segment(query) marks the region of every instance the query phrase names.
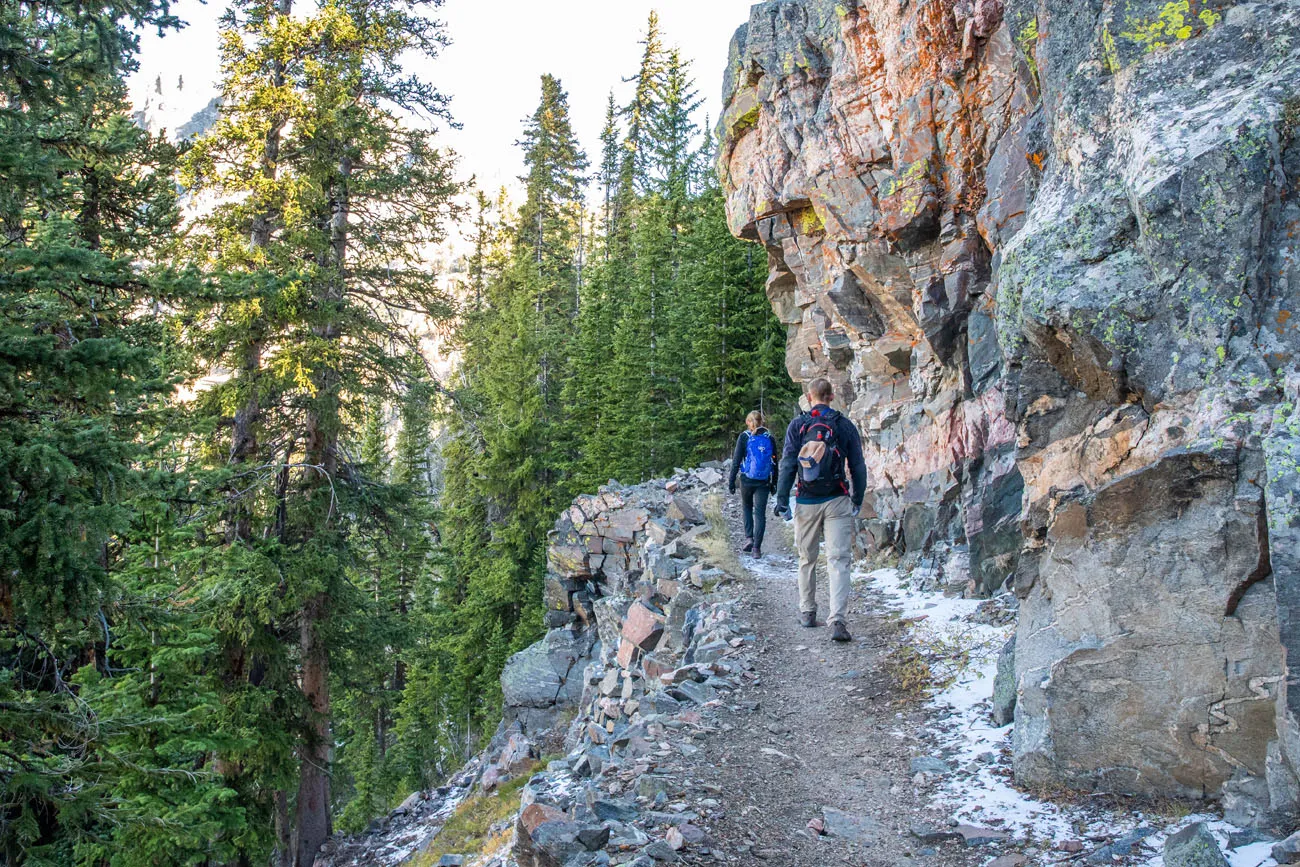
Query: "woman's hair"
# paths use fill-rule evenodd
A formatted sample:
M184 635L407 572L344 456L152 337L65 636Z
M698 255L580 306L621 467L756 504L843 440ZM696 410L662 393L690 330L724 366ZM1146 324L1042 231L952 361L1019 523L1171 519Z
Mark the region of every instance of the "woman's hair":
M765 421L764 415L760 411L756 410L750 412L746 418L746 425L751 430L755 430L764 425Z

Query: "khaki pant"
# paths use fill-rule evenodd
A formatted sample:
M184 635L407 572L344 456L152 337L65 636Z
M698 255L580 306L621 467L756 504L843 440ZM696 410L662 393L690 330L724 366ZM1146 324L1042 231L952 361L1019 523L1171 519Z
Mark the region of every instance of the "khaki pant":
M852 548L854 524L852 501L847 495L821 504L795 504L794 511L796 544L799 555L799 580L800 608L802 613L816 612L816 565L823 534L826 540L829 584L829 606L828 623L845 622L851 585Z

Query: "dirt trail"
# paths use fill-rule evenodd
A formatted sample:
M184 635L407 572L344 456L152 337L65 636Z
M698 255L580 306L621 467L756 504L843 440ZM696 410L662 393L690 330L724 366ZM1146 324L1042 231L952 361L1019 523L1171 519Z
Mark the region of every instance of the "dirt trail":
M758 642L746 657L758 678L729 698L716 717L717 730L697 735L693 743L700 749L686 760L684 770L715 794L721 812L707 828L730 863L812 867L845 864L857 867L900 864L983 865L995 852L963 848L960 843L930 844L911 836L909 828L920 821L945 826L946 811L928 808L912 781L911 759L923 754L918 736L925 717L922 711L898 712L882 662L897 626L882 610L879 601L853 593L849 626L855 641L847 645L832 644L826 626L808 630L799 624L792 526L773 519L763 561L740 555L746 574L739 592L742 618L752 623ZM725 508L732 540L740 537L738 508L732 499ZM823 820L829 836L808 830L809 820ZM819 570L819 604L826 599L824 565Z

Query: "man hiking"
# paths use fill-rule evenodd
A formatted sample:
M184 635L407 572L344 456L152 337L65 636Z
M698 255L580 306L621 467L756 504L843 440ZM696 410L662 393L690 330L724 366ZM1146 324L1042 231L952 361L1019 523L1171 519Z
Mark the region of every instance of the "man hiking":
M791 489L798 478L794 516L796 543L799 555L799 593L802 625L809 628L817 626L816 565L823 535L827 546L829 589L829 614L826 622L832 627L832 640L845 643L852 640L846 624L855 520L865 496L867 477L859 434L854 423L829 406L834 398L831 382L819 377L807 387L811 409L791 422L786 433L780 466L780 476L774 511L780 517L787 511Z
M765 530L769 495L776 490L777 476L777 461L774 441L766 427L764 415L758 410L749 413L746 419L747 430L739 435L732 461L729 483L729 492L735 494L739 475L746 542L741 551L749 553L756 559L760 559Z

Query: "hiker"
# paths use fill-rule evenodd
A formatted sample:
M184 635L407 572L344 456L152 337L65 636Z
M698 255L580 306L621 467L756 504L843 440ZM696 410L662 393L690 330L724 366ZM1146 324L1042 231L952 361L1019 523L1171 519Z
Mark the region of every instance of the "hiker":
M832 627L832 640L845 643L852 640L846 624L850 582L854 528L865 494L867 477L859 432L851 421L830 406L834 397L831 382L821 377L808 385L809 411L792 421L788 428L780 462L780 473L774 512L781 517L789 510L789 495L798 476L794 522L799 561L798 583L802 626L817 627L816 583L815 570L822 537L826 542L829 579L829 614L826 622Z
M732 494L736 493L737 477L740 477L742 505L746 543L741 551L749 553L756 559L760 559L767 518L766 510L769 497L777 488L777 464L774 439L764 425L765 419L761 411L752 411L746 418L746 430L739 435L732 460L729 489Z

